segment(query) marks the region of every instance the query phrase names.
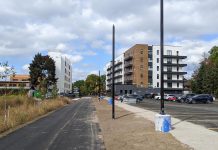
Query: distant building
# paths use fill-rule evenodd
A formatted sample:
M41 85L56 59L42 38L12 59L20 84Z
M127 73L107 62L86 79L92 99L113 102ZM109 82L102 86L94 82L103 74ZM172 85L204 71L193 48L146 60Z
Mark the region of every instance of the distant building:
M161 72L161 57L160 46L156 46L154 45L150 46L146 44L137 44L127 50L120 56L115 59L115 76L114 80L115 84L132 85L137 88L154 88L159 89L161 85L160 83L161 75L160 70ZM188 65L183 61L188 57L181 54L181 47L175 46L164 46L164 61L163 66L164 64L164 87L165 93L182 93L183 89L183 76L187 73L183 71L184 67ZM110 61L106 66L106 88L108 91L111 89L112 77L112 64ZM132 90L126 90L124 86L118 86L123 88L123 90L120 90L120 94L126 94L126 91L131 91L127 94L132 94ZM122 55L123 61L119 63L118 62ZM116 79L122 79L120 82ZM126 87L130 88L130 86L126 86ZM119 68L116 66L120 66Z
M55 61L56 71L56 78L58 78L57 83L57 87L59 91L57 92L62 93L71 93L72 91L72 68L70 60L66 57L61 54L62 53L54 52L49 52L48 55Z
M115 80L114 79L115 84L124 84L124 54L123 54L119 56L115 59L115 66L114 70L115 74L114 76ZM112 62L108 62L110 63L106 64L107 71L106 78L106 90L109 90L112 84Z
M9 81L0 81L0 89L6 89L4 88L11 89L18 89L22 88L26 89L30 89L30 82L29 80L30 76L28 75L21 75L18 74L13 76L12 75L10 76Z

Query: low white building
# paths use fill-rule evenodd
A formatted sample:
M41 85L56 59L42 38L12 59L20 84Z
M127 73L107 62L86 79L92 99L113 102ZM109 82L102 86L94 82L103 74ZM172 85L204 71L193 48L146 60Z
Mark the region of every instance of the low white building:
M56 78L58 78L57 83L58 93L71 93L72 91L72 68L70 60L65 56L58 52L49 52L48 55L55 61L56 71Z
M114 72L114 83L117 84L124 84L124 54L123 54L119 56L115 59L115 62L114 67L115 65ZM106 90L110 90L110 88L112 84L112 62L110 62L106 64Z

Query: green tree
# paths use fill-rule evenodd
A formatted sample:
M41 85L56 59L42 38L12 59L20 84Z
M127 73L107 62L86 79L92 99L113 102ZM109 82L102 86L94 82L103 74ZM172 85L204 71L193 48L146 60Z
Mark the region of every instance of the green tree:
M29 71L30 77L30 81L32 86L36 87L41 91L44 96L50 86L56 85L57 79L56 77L55 79L55 63L53 59L51 57L47 56L43 56L39 53L37 54L36 54L32 62L29 67L30 73Z
M99 86L99 76L98 76L94 74L90 74L92 75L88 75L85 81L86 89L87 87L87 92L91 95L96 95L98 92L99 88L98 84Z
M75 81L72 85L73 88L72 89L75 87L77 87L79 89L80 95L81 96L83 96L88 94L87 89L85 83L85 81L83 80L77 80L79 81Z
M106 75L101 75L101 93L106 93Z
M191 87L193 91L193 92L200 93L206 93L213 94L217 96L218 96L218 75L218 47L216 46L214 46L209 52L209 56L206 58L205 56L204 59L200 64L200 67L195 71L192 78Z

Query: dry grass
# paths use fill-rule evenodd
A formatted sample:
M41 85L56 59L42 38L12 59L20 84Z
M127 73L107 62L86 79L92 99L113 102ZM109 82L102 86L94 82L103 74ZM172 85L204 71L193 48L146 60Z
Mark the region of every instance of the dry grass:
M23 124L49 112L56 109L61 107L67 104L69 104L69 100L65 98L60 98L47 100L41 101L37 101L33 99L29 98L25 96L9 96L5 97L0 97L0 133L1 133L17 126ZM7 118L7 122L4 122L4 100L5 98L7 102L7 106L10 106L9 110L8 108L7 115L9 112L9 117Z

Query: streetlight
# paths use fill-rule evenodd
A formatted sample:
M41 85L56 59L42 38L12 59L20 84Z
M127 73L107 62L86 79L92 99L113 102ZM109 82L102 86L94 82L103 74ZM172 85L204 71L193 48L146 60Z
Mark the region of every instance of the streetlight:
M160 109L160 113L155 115L155 129L156 131L169 132L171 129L171 117L172 116L165 114L164 109L164 77L163 70L164 66L163 65L164 43L164 32L163 15L163 0L160 0L160 41L161 57L161 89L161 96Z
M164 14L163 9L163 0L161 0L160 3L160 42L161 58L161 82L160 80L161 84L161 99L160 114L163 115L165 114L164 109L164 79L163 68L164 68L163 64L164 46L164 16L163 12Z
M115 89L114 82L114 61L115 57L114 59L115 55L115 27L113 24L112 31L112 119L115 119L115 108L114 104L115 106L115 100L114 102L115 98L114 100L115 93L115 91L114 87Z
M98 96L100 102L100 96L101 98L100 91L101 93L100 85L101 87L101 82L100 69L99 72L99 89L98 87L99 98Z

